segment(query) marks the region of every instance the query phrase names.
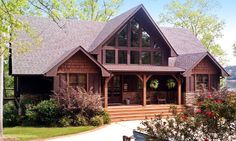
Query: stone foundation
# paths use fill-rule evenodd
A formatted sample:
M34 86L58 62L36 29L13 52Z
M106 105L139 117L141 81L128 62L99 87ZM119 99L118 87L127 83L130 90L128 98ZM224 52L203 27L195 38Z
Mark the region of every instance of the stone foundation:
M188 92L184 94L185 96L185 102L186 106L193 106L193 105L196 101L196 96L195 98L196 94L197 93Z

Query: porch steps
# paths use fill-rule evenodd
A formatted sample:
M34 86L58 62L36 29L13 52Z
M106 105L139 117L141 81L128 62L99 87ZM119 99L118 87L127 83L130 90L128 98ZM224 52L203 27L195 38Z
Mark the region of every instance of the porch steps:
M182 105L176 105L164 104L162 105L148 105L145 107L144 107L140 105L129 106L131 105L123 106L109 106L107 110L110 115L112 123L113 122L123 121L134 120L139 120L150 119L155 117L155 115L161 115L165 117L167 116L171 116L173 115L170 109L170 106L176 106L177 109L176 109L178 113L183 111L185 107Z

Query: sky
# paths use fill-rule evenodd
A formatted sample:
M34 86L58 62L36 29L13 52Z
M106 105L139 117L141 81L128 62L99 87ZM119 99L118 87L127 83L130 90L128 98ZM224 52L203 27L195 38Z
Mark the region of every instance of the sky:
M236 43L236 0L218 0L217 7L212 13L217 16L220 20L223 20L225 24L222 33L223 33L223 37L222 38L217 40L217 41L225 52L227 61L226 64L228 66L236 65L236 57L233 56L233 51L232 46L235 41ZM124 0L120 8L119 14L124 12L140 4L143 4L155 21L157 21L159 14L164 10L166 5L172 1L173 0Z

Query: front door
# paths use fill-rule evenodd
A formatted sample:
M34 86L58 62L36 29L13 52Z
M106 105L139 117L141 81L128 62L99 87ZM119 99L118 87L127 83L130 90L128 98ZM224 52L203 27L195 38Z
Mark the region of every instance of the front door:
M118 76L114 76L109 82L108 87L108 103L122 103L122 84L121 77L119 74Z

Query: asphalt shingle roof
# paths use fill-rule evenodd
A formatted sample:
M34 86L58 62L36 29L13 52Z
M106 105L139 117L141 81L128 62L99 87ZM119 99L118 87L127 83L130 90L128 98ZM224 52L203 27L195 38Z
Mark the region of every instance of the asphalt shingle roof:
M35 17L21 17L21 19L28 21L29 25L37 32L42 39L42 43L40 47L37 48L33 46L31 47L31 51L26 53L20 54L16 51L17 46L13 43L12 68L12 74L21 74L30 75L32 74L37 75L44 74L59 58L64 56L72 51L79 46L82 46L85 50L89 52L94 50L98 46L108 37L109 37L114 30L118 30L119 26L142 7L142 5L140 5L118 16L106 23L97 22L91 21L67 20L62 20L61 22L64 26L61 30L56 23L51 20L47 18ZM176 61L176 67L187 69L198 57L199 59L199 55L208 51L195 36L191 32L186 29L181 28L177 28L161 27L160 29L178 55ZM24 33L20 32L17 40L30 40L30 38ZM188 60L186 63L186 58Z

